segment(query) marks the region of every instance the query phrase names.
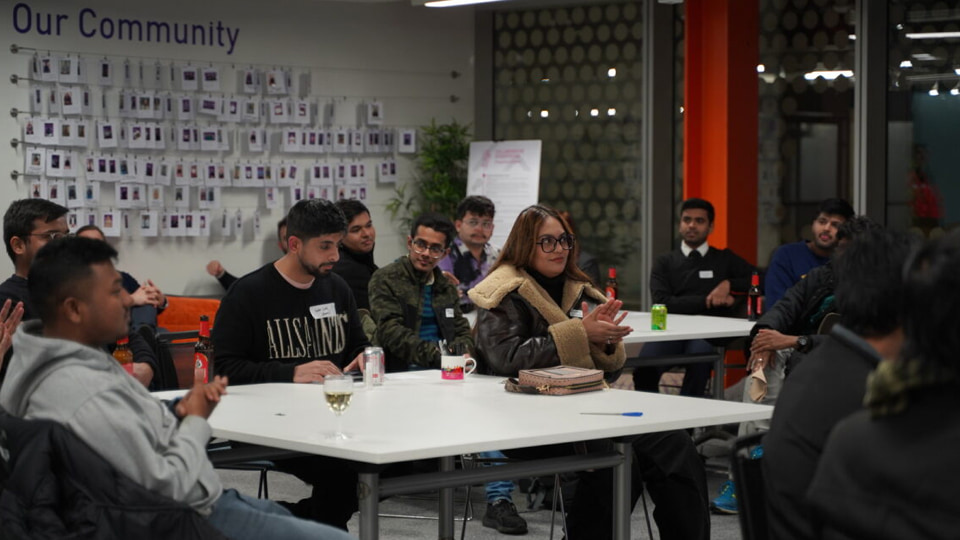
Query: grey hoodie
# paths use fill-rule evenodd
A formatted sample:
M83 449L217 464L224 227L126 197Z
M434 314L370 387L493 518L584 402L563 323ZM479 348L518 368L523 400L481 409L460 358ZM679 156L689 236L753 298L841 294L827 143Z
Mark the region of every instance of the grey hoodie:
M0 395L0 405L12 415L27 419L49 419L63 424L122 473L152 491L189 505L203 515L208 515L222 492L222 485L206 454L206 445L212 433L206 419L190 415L179 422L164 403L150 395L140 383L126 373L115 360L104 352L72 341L42 337L40 321L23 322L13 338L14 353Z

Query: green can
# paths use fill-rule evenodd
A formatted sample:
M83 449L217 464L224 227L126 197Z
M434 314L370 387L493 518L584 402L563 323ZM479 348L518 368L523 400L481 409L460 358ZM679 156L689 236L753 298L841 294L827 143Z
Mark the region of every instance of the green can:
M667 329L667 307L663 304L654 304L651 309L651 330L658 331L662 331Z

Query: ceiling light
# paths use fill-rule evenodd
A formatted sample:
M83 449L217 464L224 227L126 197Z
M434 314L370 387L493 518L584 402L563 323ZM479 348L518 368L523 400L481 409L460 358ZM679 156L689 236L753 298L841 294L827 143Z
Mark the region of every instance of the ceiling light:
M762 64L758 64L756 68L757 73L764 73L765 71L765 66Z
M548 118L549 116L549 111L545 109L540 111L540 117L543 118Z
M960 38L960 31L950 31L946 32L926 32L906 33L905 36L910 39L953 39Z
M913 67L912 62L909 60L903 60L900 64L900 68L904 69L911 68Z
M613 78L617 75L617 71L616 68L610 68L607 73L608 77Z
M423 4L427 7L451 7L496 2L504 0L434 0L432 1L428 1Z
M916 53L911 55L915 59L921 61L935 61L941 59L928 53Z
M607 112L607 115L610 116L615 116L616 113L616 109L614 108L609 108Z
M938 87L939 83L934 83L933 87L931 89L928 93L930 96L934 97L939 96L939 92Z
M804 78L809 81L812 81L820 77L826 80L833 80L839 77L853 78L854 74L852 70L815 70L804 74Z
M952 88L949 93L953 96L960 96L960 83L958 83L958 85Z
M599 110L595 108L590 110L590 116L595 117L599 116Z

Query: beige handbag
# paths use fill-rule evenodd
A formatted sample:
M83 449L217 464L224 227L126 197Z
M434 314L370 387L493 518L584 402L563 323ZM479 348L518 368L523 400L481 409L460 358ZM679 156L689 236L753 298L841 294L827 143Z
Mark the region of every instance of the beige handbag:
M505 384L505 389L510 392L553 395L564 395L605 389L607 386L603 378L603 371L569 366L557 366L555 367L538 369L520 370L518 378L509 378Z

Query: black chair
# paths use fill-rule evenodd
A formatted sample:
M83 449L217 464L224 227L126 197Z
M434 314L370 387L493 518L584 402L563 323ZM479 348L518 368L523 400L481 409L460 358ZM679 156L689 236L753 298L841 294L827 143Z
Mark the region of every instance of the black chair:
M766 540L769 536L768 520L762 466L762 455L758 457L751 456L753 449L763 444L764 431L739 437L734 443L731 453L731 465L739 510L739 519L744 540Z
M179 381L173 359L167 346L167 342L162 342L158 335L153 329L146 325L142 325L136 330L150 346L154 352L157 362L158 369L154 376L153 383L151 389L156 391L175 390L179 388Z

